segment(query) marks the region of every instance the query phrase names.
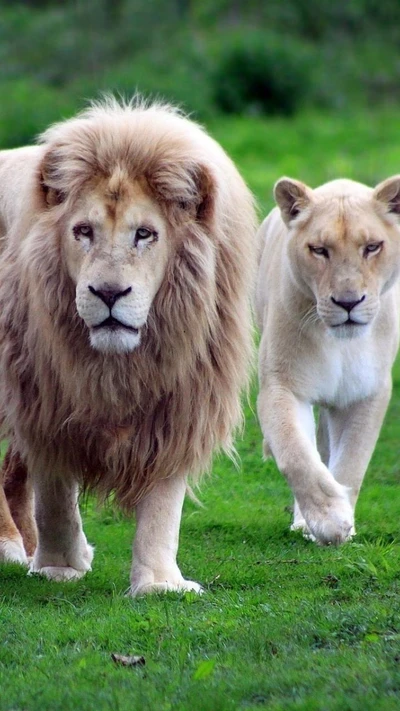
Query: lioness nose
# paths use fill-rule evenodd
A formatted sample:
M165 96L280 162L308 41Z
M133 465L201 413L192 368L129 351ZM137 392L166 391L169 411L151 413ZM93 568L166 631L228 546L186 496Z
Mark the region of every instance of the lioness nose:
M365 300L365 295L364 295L359 299L352 299L346 300L348 299L337 300L333 297L331 297L331 299L334 303L350 313L353 308Z
M89 284L88 288L91 293L99 298L111 309L119 298L124 297L132 291L132 287L129 287L124 290L120 290L120 288L105 287L101 289L96 289Z

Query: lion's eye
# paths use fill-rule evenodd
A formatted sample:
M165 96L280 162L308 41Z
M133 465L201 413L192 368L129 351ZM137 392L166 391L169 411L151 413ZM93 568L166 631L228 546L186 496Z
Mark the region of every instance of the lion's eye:
M148 228L144 227L139 227L135 233L135 247L140 242L144 242L149 240L154 241L157 239L157 232Z
M148 239L151 235L152 237L152 233L149 229L142 227L144 228L137 228L135 236L136 240Z
M328 250L324 247L317 247L310 245L309 244L309 249L312 253L318 255L316 256L321 256L327 259L329 259L329 254Z
M364 251L364 256L367 257L370 255L379 253L381 250L383 246L383 242L382 241L378 243L371 243L365 246Z
M75 238L75 239L79 240L82 237L89 239L93 239L93 231L92 227L88 224L84 223L79 223L81 224L78 224L73 227L73 231Z

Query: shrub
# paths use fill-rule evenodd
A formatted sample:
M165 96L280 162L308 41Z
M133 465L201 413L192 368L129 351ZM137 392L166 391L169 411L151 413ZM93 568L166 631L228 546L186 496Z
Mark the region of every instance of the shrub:
M279 36L257 31L243 31L225 36L215 56L215 69L213 73L214 100L219 109L227 113L243 113L292 114L306 101L311 85L309 56L304 44L300 47L297 42Z

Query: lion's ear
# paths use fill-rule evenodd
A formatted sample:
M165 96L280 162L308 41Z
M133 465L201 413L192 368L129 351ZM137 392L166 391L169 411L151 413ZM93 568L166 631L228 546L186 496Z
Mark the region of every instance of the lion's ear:
M193 188L191 192L190 199L186 203L182 201L184 208L190 210L197 221L202 222L207 222L210 218L213 211L215 195L215 182L213 177L207 167L203 165L196 165L189 172Z
M312 190L302 182L289 178L283 177L274 185L274 194L275 200L281 212L282 218L287 225L301 213L305 208L309 206L312 199Z
M53 207L64 201L65 196L60 187L61 178L60 171L60 156L58 155L57 150L49 149L45 154L40 167L40 183L43 193L45 201L48 207Z
M374 190L373 197L379 202L383 204L387 212L397 214L395 215L400 215L400 174L387 179L384 181L378 184Z
M214 177L206 164L196 163L175 162L157 166L157 169L147 176L149 183L158 195L169 203L173 203L193 218L201 222L208 222L212 215L215 201L216 185Z

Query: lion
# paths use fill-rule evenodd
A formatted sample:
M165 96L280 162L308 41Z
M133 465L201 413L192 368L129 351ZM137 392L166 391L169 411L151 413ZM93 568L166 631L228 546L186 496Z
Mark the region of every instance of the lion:
M398 349L399 333L400 209L400 176L393 176L373 189L351 180L335 180L313 190L298 180L283 178L276 183L274 191L277 204L259 229L259 267L256 289L256 316L260 329L258 414L263 435L265 455L272 454L295 495L293 530L298 529L320 544L340 544L354 535L354 511L361 485L378 437L391 394L391 368ZM316 438L313 406L319 406L319 420Z
M126 511L136 511L136 529L130 585L130 595L169 590L201 590L200 584L183 578L176 560L182 507L188 482L209 469L213 453L221 449L233 455L233 435L242 421L241 394L246 387L252 355L251 297L256 221L253 197L226 153L201 127L167 104L122 103L109 99L93 105L76 117L49 127L36 146L6 152L0 158L0 211L5 245L0 264L0 413L4 431L27 470L34 492L38 542L29 570L55 580L80 579L91 567L93 551L84 534L78 504L79 489L95 490L101 499L110 495Z

